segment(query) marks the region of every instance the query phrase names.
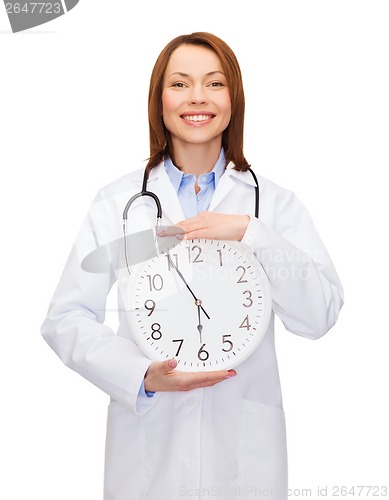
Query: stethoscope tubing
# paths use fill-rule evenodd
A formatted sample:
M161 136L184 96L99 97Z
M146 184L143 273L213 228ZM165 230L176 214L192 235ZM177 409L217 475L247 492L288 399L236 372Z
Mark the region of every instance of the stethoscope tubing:
M147 196L152 197L156 205L157 211L157 219L162 220L162 207L159 199L157 195L151 191L147 191L148 172L146 168L143 177L142 191L136 194L129 199L124 209L123 214L123 222L127 221L128 213L129 209L134 201L139 198L143 196ZM259 185L258 180L254 172L250 167L248 169L253 177L256 185L255 188L255 217L258 218L259 212Z
M130 269L128 256L127 241L127 224L128 212L132 204L139 198L145 196L151 197L154 201L156 205L157 211L157 223L156 225L158 230L158 228L162 219L162 208L161 203L157 195L151 191L147 191L148 171L145 169L142 186L142 191L132 196L128 201L124 209L123 214L123 224L124 242L125 258L127 269L130 275ZM255 217L258 218L259 212L259 185L258 180L255 174L251 168L248 169L252 175L255 182Z

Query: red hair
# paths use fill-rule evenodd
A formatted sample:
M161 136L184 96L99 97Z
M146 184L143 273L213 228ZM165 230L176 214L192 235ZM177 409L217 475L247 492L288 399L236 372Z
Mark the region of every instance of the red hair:
M197 32L192 34L178 36L167 44L160 54L154 66L150 81L148 104L150 149L150 157L146 169L149 171L169 156L173 159L174 155L171 136L164 124L162 114L162 98L163 82L166 68L171 56L175 49L184 44L204 46L215 52L219 59L226 77L231 99L231 118L229 124L222 134L222 145L224 149L227 163L234 162L235 169L245 171L250 167L243 154L243 139L245 103L241 71L235 54L224 41L212 34L204 32Z

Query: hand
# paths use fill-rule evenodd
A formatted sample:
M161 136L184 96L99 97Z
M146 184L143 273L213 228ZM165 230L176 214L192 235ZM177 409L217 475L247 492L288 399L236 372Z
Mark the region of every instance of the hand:
M144 381L145 390L153 392L182 391L188 391L194 389L212 386L237 374L235 370L225 370L206 372L186 372L174 371L178 363L174 358L169 360L160 362L152 362L145 376Z
M185 232L184 239L208 239L241 241L245 233L250 220L249 215L232 215L205 211L193 217L175 224L175 226L180 228Z

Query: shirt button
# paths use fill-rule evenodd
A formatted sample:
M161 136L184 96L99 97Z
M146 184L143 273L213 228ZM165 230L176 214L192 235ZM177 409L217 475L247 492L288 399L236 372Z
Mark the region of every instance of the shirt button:
M202 183L203 181L205 183L207 180L206 176L205 175L202 179Z

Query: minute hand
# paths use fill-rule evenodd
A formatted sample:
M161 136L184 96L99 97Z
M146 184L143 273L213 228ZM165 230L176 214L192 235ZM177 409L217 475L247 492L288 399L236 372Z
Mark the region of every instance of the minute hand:
M182 274L175 264L173 262L170 256L170 254L167 254L170 265L175 269L177 273L184 283L192 295L196 302L196 306L198 303L202 303L200 302L192 290ZM208 319L210 319L210 317L201 305L199 306Z

